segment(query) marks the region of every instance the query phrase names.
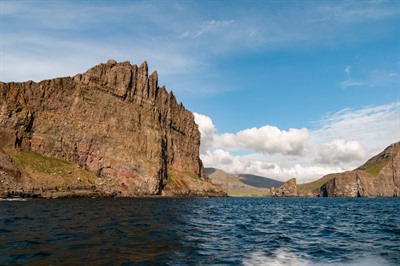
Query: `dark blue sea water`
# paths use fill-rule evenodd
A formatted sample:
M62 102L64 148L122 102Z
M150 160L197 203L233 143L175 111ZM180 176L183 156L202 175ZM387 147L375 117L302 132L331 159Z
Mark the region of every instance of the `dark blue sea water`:
M51 200L0 201L0 264L36 265L301 265L400 265L400 198L219 198L197 199L75 199Z

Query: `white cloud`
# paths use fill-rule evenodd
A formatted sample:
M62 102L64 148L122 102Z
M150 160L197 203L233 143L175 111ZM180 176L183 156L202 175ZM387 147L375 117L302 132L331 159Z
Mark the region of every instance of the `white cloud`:
M399 83L399 73L394 70L389 70L375 69L370 75L370 77L371 83L376 84L393 84L393 85L397 84L398 87Z
M216 149L220 148L231 151L249 151L272 154L279 153L293 155L300 155L304 149L304 145L310 137L308 130L304 128L298 129L281 130L276 127L267 125L259 128L251 128L240 131L234 134L232 133L217 134L216 130L211 118L205 115L194 113L196 122L199 126L199 129L202 137L201 144L201 150L203 153L210 148Z
M288 131L282 130L276 127L267 125L259 128L251 128L240 131L234 134L230 133L225 133L220 135L216 135L214 144L215 146L233 151L244 150L271 154L278 153L299 155L303 151L305 143L309 137L308 129L289 129Z
M229 152L219 149L215 150L206 158L206 161L208 157L208 163L217 162L221 165L230 166L232 165L235 159Z
M349 23L360 23L368 21L373 21L390 18L396 17L398 14L398 10L394 9L390 6L384 5L384 3L376 3L364 4L360 5L355 2L350 1L337 6L334 2L326 2L329 4L322 4L316 7L313 11L314 15L314 19L311 19L307 22L312 23L328 22Z
M289 131L281 130L276 127L267 125L260 128L252 128L243 130L237 133L236 136L238 141L243 148L265 153L299 154L303 151L304 147L304 143L308 140L309 136L308 130L304 128L300 129L289 129Z
M218 150L210 151L202 155L203 164L207 167L213 167L225 170L226 172L233 173L242 173L258 175L279 180L284 182L291 178L295 177L299 183L310 182L322 176L330 173L343 171L343 168L334 165L330 166L324 166L316 165L312 166L308 165L303 165L299 163L290 164L286 165L284 162L279 160L279 158L271 158L262 154L254 154L241 156L232 154L219 148Z
M218 134L212 120L208 116L196 114L196 120L202 134L202 140L201 157L206 167L216 167L232 173L246 173L258 175L285 181L293 177L297 178L298 183L310 182L327 174L351 170L359 166L371 157L382 151L388 145L400 140L400 101L391 104L366 107L358 109L345 109L335 113L326 115L316 124L318 128L313 130L299 129L281 130L272 126L246 129L236 133L228 133Z
M317 161L323 164L332 165L337 165L341 163L345 163L357 161L361 160L365 158L365 151L357 141L348 141L337 139L326 143L321 144L319 148Z
M209 20L201 24L200 29L195 31L186 30L182 33L179 35L180 39L190 38L192 39L196 39L207 33L220 32L235 22L232 18L231 20L220 20L222 21L216 20Z
M351 87L373 87L381 85L387 85L389 84L394 85L399 84L399 74L393 70L377 69L372 71L366 75L361 79L357 80L352 79L351 74L352 70L351 66L347 65L344 70L346 76L345 80L340 83L340 86L344 89Z
M200 133L201 133L201 141L200 152L203 154L210 148L212 147L214 139L215 132L215 128L211 118L205 115L194 113L195 121L198 124Z
M336 139L351 140L357 140L367 153L367 156L371 156L374 153L383 149L389 144L400 140L400 102L395 102L390 104L364 107L359 109L344 109L338 112L326 115L321 120L316 123L317 129L311 132L315 144L326 143Z
M350 65L347 65L344 70L344 71L346 75L346 79L340 83L340 86L344 89L349 88L347 87L365 86L372 85L366 82L360 81L356 81L352 80L351 75L351 71L352 69Z
M346 80L342 82L341 81L340 86L344 89L351 87L368 86L373 86L370 84L365 82L357 81Z
M188 34L194 39L198 38L202 35L209 32L218 32L222 30L224 28L232 24L233 24L234 20L225 20L221 21L211 20L210 21L206 21L200 28L200 30L192 33L194 34ZM186 34L185 38L187 36Z

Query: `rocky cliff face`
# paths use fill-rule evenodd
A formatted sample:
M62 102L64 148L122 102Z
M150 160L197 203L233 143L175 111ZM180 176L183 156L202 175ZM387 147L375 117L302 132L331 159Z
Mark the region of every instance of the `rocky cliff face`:
M157 71L148 76L148 67L146 61L139 67L128 62L118 63L110 59L106 64L100 64L90 69L85 73L70 77L47 80L37 83L31 81L20 83L0 83L0 142L1 154L0 175L3 181L3 195L18 186L20 191L65 191L79 187L85 189L89 187L99 193L125 196L162 195L221 195L221 190L209 183L199 156L200 134L193 115L182 104L178 104L172 92L168 93L164 87L159 88ZM74 164L67 171L57 164L62 162ZM38 167L33 158L39 160L44 166ZM78 171L84 171L90 174L83 178L84 174ZM23 177L24 182L18 182Z
M352 197L373 196L396 197L400 196L400 141L389 146L381 153L368 160L366 163L355 170L342 173L329 175L328 181L321 187L321 194L324 196L347 196Z
M297 183L295 178L292 178L285 182L283 185L276 189L272 189L271 194L272 196L281 197L294 197L298 196L297 191Z

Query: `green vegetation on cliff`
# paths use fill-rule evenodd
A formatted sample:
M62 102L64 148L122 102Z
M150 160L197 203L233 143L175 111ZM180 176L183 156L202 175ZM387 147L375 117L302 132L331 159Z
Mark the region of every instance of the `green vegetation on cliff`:
M319 192L321 187L327 182L333 178L333 176L327 175L315 181L309 183L301 184L297 185L297 189L300 194L302 193L313 192Z
M375 164L368 165L366 168L362 169L362 170L375 176L378 176L381 170L388 162L386 159L385 161L381 161Z
M65 161L52 157L48 157L33 151L22 151L18 153L11 154L12 157L22 171L32 178L36 185L52 188L57 187L63 189L74 187L85 187L95 185L98 177L91 173L81 168L70 162Z

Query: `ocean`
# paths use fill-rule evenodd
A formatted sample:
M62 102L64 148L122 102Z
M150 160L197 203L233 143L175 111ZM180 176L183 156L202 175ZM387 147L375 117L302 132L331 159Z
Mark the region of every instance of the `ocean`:
M400 265L400 198L207 198L185 199L160 198L124 199L63 199L45 200L37 199L0 201L0 265L206 265L289 265L304 266L327 265Z

